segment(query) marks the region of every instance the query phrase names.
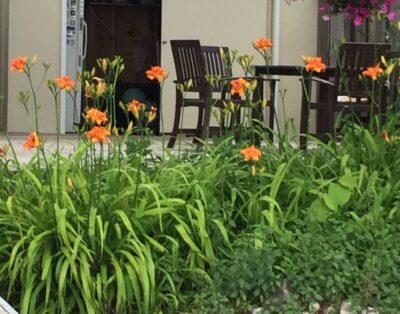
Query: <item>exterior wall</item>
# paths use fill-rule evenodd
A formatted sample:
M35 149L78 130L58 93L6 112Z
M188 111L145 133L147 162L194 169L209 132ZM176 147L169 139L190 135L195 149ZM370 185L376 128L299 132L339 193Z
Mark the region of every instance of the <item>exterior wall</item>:
M262 60L252 47L251 42L255 39L263 36L272 37L272 0L265 1L251 0L247 1L237 0L229 0L229 6L226 0L164 0L162 10L162 66L171 72L163 90L163 113L166 133L171 131L175 104L174 67L169 39L190 39L197 38L205 45L224 45L237 50L242 54L247 53L255 55L254 64L264 64ZM9 39L8 59L15 56L38 54L39 59L34 71L34 80L37 84L40 80L41 61L51 64L48 77L52 78L60 75L61 63L61 7L62 1L46 0L29 1L23 0L11 0L9 4ZM302 65L302 55L316 55L317 49L318 0L292 2L289 6L285 1L281 2L280 34L281 38L280 51L280 64ZM15 97L18 90L27 90L29 87L25 78L19 73L8 73L7 131L12 132L28 132L34 128L33 115L29 118ZM287 90L284 102L286 118L293 118L297 127L299 126L301 90L298 78L281 78L279 90ZM44 85L38 95L41 107L39 114L41 132L48 133L55 132L55 115L53 99ZM193 123L197 118L196 114L187 110L184 119ZM281 127L283 124L283 105L281 101L278 110ZM241 75L240 70L236 67L234 75Z
M318 15L318 1L314 0L308 0L306 1L294 1L288 6L283 0L281 6L281 18L280 22L281 32L280 59L280 64L295 65L303 65L302 56L317 56L317 37ZM281 77L281 81L279 85L279 90L285 94L284 101L280 100L278 106L278 114L282 130L284 123L284 115L286 115L286 119L292 118L297 131L299 130L301 97L301 86L299 81L299 77Z
M262 64L263 60L252 47L252 42L257 38L265 36L271 37L272 10L271 5L272 1L237 0L164 0L162 6L162 42L161 53L162 67L171 72L164 86L162 97L162 103L165 127L165 132L171 132L174 115L175 101L175 87L172 81L176 79L171 49L169 41L173 39L199 39L202 45L226 46L237 50L242 54L251 54L255 55L254 63ZM197 119L197 114L195 110L189 111L193 108L185 108L184 119L184 125L194 126ZM234 71L234 75L243 75L237 67Z
M199 39L203 45L225 45L232 49L236 49L241 53L247 53L255 55L254 64L263 64L263 60L257 54L250 43L261 36L272 37L272 21L273 1L253 1L230 0L228 8L225 0L170 0L163 2L162 15L163 26L162 39L162 66L170 72L170 76L164 85L163 96L163 112L166 132L171 131L175 99L175 89L173 83L175 76L171 50L168 40L175 39ZM281 1L280 33L280 64L297 65L302 65L302 55L317 55L318 0L312 0L308 1L295 1L288 5L285 1ZM301 87L298 77L282 77L279 88L282 92L287 90L284 102L280 101L278 107L278 116L282 128L285 114L287 120L292 117L298 130L300 115ZM193 125L197 116L195 111L190 112L188 107L185 111L184 124ZM241 75L240 70L236 68L235 75ZM179 21L176 17L178 12L185 12L185 14L179 14ZM284 115L283 104L286 108Z
M60 75L61 57L61 5L62 1L46 0L26 1L28 0L13 0L8 4L10 5L9 16L9 58L20 56L31 56L36 53L38 56L38 61L33 70L33 80L36 85L40 83L43 68L41 64L43 62L51 65L47 78L53 78ZM10 132L28 132L34 130L33 114L28 117L23 107L16 99L17 92L21 90L28 90L29 86L25 76L20 73L13 72L8 74L8 111L7 109L8 121L7 130ZM54 102L50 93L44 84L38 94L38 98L41 106L39 113L40 127L40 131L44 133L54 133L56 127Z
M0 96L4 97L4 101L3 105L0 104L0 130L2 131L6 129L6 117L7 109L6 105L7 101L7 79L8 57L8 30L9 2L8 0L0 1Z

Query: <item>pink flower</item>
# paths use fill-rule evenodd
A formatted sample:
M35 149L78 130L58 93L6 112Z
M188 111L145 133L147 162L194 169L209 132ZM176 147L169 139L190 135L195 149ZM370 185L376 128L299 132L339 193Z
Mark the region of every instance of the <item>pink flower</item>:
M395 20L397 15L395 11L390 12L387 16L387 18L389 21L393 21Z
M322 19L326 22L330 20L330 16L328 15L324 15L323 14Z
M360 26L362 24L363 20L361 16L356 16L353 21L354 25L356 26Z
M329 0L325 0L322 5L319 9L322 14L322 18L327 21L327 16L338 14L344 14L345 18L353 21L354 25L358 26L362 24L363 21L378 13L386 17L388 21L392 21L396 19L396 14L394 13L397 0L349 0L343 1Z

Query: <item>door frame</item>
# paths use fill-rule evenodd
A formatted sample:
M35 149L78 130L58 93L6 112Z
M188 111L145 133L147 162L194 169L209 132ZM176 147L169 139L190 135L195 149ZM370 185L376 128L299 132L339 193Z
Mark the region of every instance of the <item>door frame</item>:
M66 75L67 51L66 41L67 37L66 34L67 12L67 0L62 0L61 5L61 75ZM60 133L64 134L66 129L66 99L67 95L65 95L65 90L60 98Z
M8 54L9 32L9 0L2 0L0 3L0 96L3 96L3 103L0 107L0 131L7 131L7 108L8 86Z

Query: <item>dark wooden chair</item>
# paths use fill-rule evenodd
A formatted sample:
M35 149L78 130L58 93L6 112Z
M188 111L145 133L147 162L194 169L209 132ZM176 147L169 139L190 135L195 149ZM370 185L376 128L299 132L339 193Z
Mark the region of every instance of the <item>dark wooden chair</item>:
M168 145L169 149L173 147L176 140L177 134L182 133L192 135L204 139L209 135L220 133L221 127L210 127L211 114L213 106L222 108L226 99L230 98L237 104L243 106L246 102L238 97L230 95L230 81L236 77L232 76L232 67L229 57L229 47L209 46L200 46L199 40L172 40L171 45L176 71L177 79L174 83L183 83L192 78L193 85L187 92L197 92L197 97L190 97L183 99L182 94L179 90L176 90L176 96L175 115L172 133ZM198 107L197 127L193 128L183 128L181 124L183 118L182 113L182 107ZM234 121L227 121L223 115L221 115L221 121L222 127L229 127L233 125ZM220 78L211 85L206 79L207 75ZM271 111L270 118L270 126L272 126L273 120L273 111ZM240 111L236 116L236 123L240 123ZM262 78L249 78L250 79L259 79L259 84L263 83ZM260 99L261 95L257 95L254 99ZM221 49L226 57L222 58ZM253 118L259 117L254 113ZM271 100L271 104L270 108L274 108Z
M383 55L390 49L390 44L370 43L345 43L339 48L339 52L335 75L334 79L329 81L318 78L306 78L302 79L303 92L301 105L300 138L300 148L307 149L307 136L309 133L309 119L311 110L316 110L318 123L317 133L313 136L325 141L335 135L335 114L342 112L354 113L359 117L363 115L368 117L371 111L371 106L377 105L371 99L365 84L360 78L362 71L369 67L375 66ZM382 92L382 98L378 102L381 107L372 109L384 113L386 110L386 102ZM313 82L317 84L319 95L317 95L317 101L309 101L313 98L312 91Z
M232 78L232 73L229 48L228 47L210 46L201 46L201 51L204 59L205 71L206 75L208 75L217 78L210 87L210 92L212 93L211 102L211 106L223 108L224 102L229 96L229 82ZM225 116L221 113L220 119L219 123L222 125L218 127L211 127L210 124L211 112L212 108L207 108L204 113L204 122L208 124L208 130L209 134L217 134L221 131L220 127L225 127L227 122L230 126L230 122L225 120ZM225 58L222 57L221 52L225 55Z
M205 78L206 72L205 61L203 57L199 40L171 40L171 45L177 79L174 83L179 84L183 84L192 79L192 85L187 91L191 94L195 93L198 95L184 98L180 90L176 89L176 95L175 114L172 133L168 145L169 149L173 147L179 133L187 134L198 137L205 137L206 130L203 123L205 110L210 104L211 89ZM196 107L198 110L197 124L195 128L184 128L180 126L183 118L182 111L183 107Z

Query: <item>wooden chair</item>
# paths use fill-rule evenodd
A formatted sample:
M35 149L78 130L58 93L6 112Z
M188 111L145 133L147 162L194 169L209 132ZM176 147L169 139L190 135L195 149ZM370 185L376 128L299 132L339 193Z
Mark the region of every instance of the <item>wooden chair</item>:
M176 89L176 96L175 115L173 129L168 145L169 149L173 147L178 133L183 133L195 136L203 139L211 134L215 134L220 131L219 127L210 128L212 106L223 107L223 102L229 92L227 80L232 79L232 73L229 58L229 50L227 47L209 46L200 46L199 40L172 40L171 45L176 69L177 77L176 83L183 83L192 78L193 86L187 92L197 92L197 97L183 98L181 92ZM182 111L182 107L198 107L198 116L196 128L182 128L181 123L183 118ZM221 78L210 85L206 78L207 75ZM221 49L227 57L224 61L221 55ZM224 124L224 121L219 122Z
M205 137L206 130L203 124L205 108L210 105L210 96L211 90L209 85L205 79L206 70L199 40L171 40L171 45L177 79L174 83L179 84L183 84L191 79L192 85L187 92L193 93L197 93L197 96L183 97L182 93L177 88L176 91L175 116L170 140L167 147L173 148L177 135L181 133L192 135L198 137ZM198 110L197 127L193 128L185 128L181 127L182 111L182 107L196 107Z
M220 79L211 86L211 92L218 97L211 100L213 106L222 108L224 106L224 102L229 98L236 104L243 108L246 104L246 100L242 99L238 96L230 95L230 80L238 78L233 76L229 49L228 47L210 46L201 46L202 53L204 57L206 70L206 74L219 77ZM260 88L265 81L269 81L270 95L268 101L270 113L268 125L272 131L275 116L274 107L274 94L276 83L280 79L274 78L250 77L247 80L257 80L259 88L255 92L253 96L253 101L261 100L263 91L263 88ZM231 127L235 124L240 124L242 117L240 110L239 109L235 116L236 121L232 121L233 117L230 117L230 120L226 119L222 113L219 121L223 127ZM217 134L221 131L221 127L209 127L209 134ZM252 119L259 119L260 115L259 110L252 110ZM205 112L205 121L209 121L209 113ZM270 136L271 141L273 138L273 134L271 131ZM236 134L236 139L240 138L240 134ZM221 52L225 55L222 57Z
M206 75L217 77L220 78L212 83L210 87L210 91L213 95L210 100L212 106L221 108L224 106L223 102L228 98L229 88L229 82L232 78L232 73L229 55L229 47L209 46L201 46L202 56L203 54ZM208 123L208 130L209 134L218 134L220 127L211 127L210 125L211 112L212 108L211 107L204 111L204 123ZM221 114L220 122L224 128L226 122L223 114ZM221 52L224 52L225 58L222 57Z
M379 61L381 56L390 49L390 44L364 43L344 43L339 49L339 53L334 80L329 81L317 78L304 78L302 81L303 92L301 105L300 138L300 149L307 149L307 136L309 133L309 122L310 110L316 110L319 128L314 136L326 141L329 137L329 133L333 137L335 133L335 115L336 113L345 111L359 115L363 114L368 116L371 111L372 102L365 84L360 78L362 71L369 67L375 66ZM311 87L313 82L317 83L319 94L315 102L309 101L312 97L312 92ZM386 102L382 96L380 108L373 108L375 111L386 112Z
M211 114L213 106L222 108L225 100L229 97L236 103L243 106L246 102L239 97L227 96L230 92L230 81L234 79L229 58L229 48L216 46L200 46L199 40L172 40L171 44L177 76L175 83L183 83L192 78L193 85L187 92L196 92L198 97L191 97L183 99L182 94L179 90L176 90L175 116L172 133L168 145L169 149L173 147L178 133L183 133L195 136L204 139L209 135L215 134L220 131L220 127L210 127ZM197 128L185 128L181 127L182 115L182 107L198 107ZM206 75L214 76L220 79L210 86L206 79ZM226 59L221 56L221 49L225 53ZM236 116L237 122L240 122L240 113ZM271 112L270 125L273 121L273 112ZM225 124L224 116L222 116L220 123ZM259 78L248 78L251 79L258 79L261 85L263 81ZM270 107L273 108L273 102ZM259 94L256 98L260 98Z

